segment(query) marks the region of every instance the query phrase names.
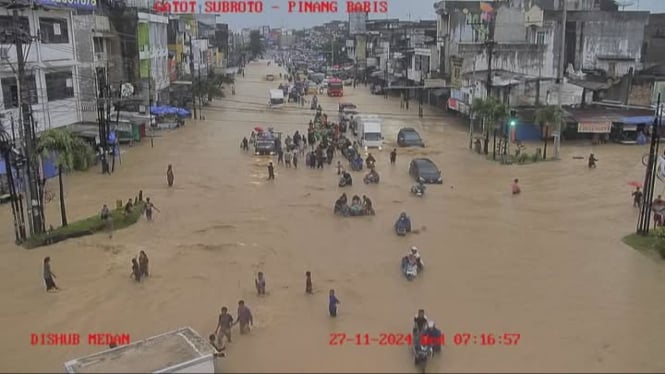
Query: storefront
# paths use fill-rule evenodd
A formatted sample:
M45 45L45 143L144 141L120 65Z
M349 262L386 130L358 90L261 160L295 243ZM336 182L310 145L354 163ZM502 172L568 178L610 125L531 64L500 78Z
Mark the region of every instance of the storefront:
M447 109L467 116L470 112L469 95L461 90L455 89L450 90L450 97L447 101Z

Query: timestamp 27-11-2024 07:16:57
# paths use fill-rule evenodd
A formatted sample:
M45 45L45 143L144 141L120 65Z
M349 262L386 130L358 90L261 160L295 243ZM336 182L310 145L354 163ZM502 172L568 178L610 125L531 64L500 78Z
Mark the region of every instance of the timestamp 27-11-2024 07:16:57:
M488 333L473 334L471 333L455 333L451 335L442 334L438 337L434 337L424 334L419 337L414 338L413 334L395 333L381 333L377 334L361 333L354 334L338 333L329 333L329 345L335 346L350 345L367 346L371 345L390 346L401 346L417 344L428 345L438 345L442 346L446 345L465 346L515 346L519 344L521 334L517 333L504 333L500 334Z

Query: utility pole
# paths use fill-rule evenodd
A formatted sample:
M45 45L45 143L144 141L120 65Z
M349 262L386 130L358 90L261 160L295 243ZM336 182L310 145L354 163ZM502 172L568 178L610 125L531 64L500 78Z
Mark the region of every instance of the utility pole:
M421 88L420 87L419 106L419 118L423 119L423 114L424 86L424 78L422 75L423 73L421 69L420 75L421 73L421 78L420 82Z
M492 96L493 74L492 69L494 48L495 44L494 36L495 32L495 14L491 14L489 24L488 37L486 42L487 54L487 67L486 98L488 99ZM496 160L496 131L495 124L490 124L493 128L494 147L493 148L493 160ZM484 153L488 154L489 133L489 129L486 130L485 135Z
M18 77L17 84L20 90L18 97L18 105L22 114L22 124L24 135L24 150L26 158L25 166L26 186L25 186L27 209L29 216L28 222L31 235L38 234L45 231L45 227L43 207L41 203L40 193L42 188L39 179L37 163L37 158L35 152L35 134L33 124L31 102L30 98L33 93L26 89L25 64L25 58L23 50L23 43L31 43L31 36L21 29L21 23L19 17L19 10L15 7L12 12L12 20L14 27L14 37L17 59L17 73Z
M644 195L637 226L636 232L645 236L648 235L650 227L650 220L652 211L653 193L657 172L657 163L660 139L659 128L662 114L661 105L661 96L659 93L658 97L654 120L652 126L652 132L650 150L643 188Z
M192 37L190 33L189 37L189 41L190 51L189 55L190 63L190 69L192 84L192 104L193 109L194 119L197 119L196 98L196 93L195 88L200 90L200 87L194 85L194 59L193 46Z
M564 80L566 35L567 13L567 1L563 0L563 6L561 32L561 40L559 60L558 79L558 107L562 109L562 100ZM554 158L555 160L559 159L560 153L560 140L562 127L560 122L556 124L554 136Z
M203 104L203 89L202 85L201 74L203 59L203 51L199 51L199 66L198 73L199 95L199 118L203 118L202 108Z

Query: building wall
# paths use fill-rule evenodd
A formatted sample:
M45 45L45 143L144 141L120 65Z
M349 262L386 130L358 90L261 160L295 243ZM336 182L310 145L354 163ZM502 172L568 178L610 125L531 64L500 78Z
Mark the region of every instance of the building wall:
M28 94L35 98L37 102L32 105L32 109L36 132L40 132L46 129L66 126L81 121L81 112L78 97L80 73L77 68L72 15L69 10L59 9L47 10L34 10L23 12L29 23L29 33L34 36L41 30L42 39L32 43L29 48L23 48L28 52L26 56L26 74L34 76L34 88L25 87L21 89L32 91ZM6 107L4 93L13 86L5 79L0 84L0 111L8 117L18 118L19 110L11 105L11 97L7 99L10 105ZM16 49L11 45L2 45L3 48L8 48L8 60L0 65L0 78L16 78L11 66L16 67ZM47 87L47 77L52 78L54 73L61 73L70 75L57 81L51 80ZM0 16L11 16L10 10L0 9ZM66 97L54 99L55 95ZM53 96L49 98L49 91Z
M168 65L168 51L167 36L168 18L163 16L138 12L137 36L139 56L140 74L142 81L143 89L145 93L150 92L153 102L168 100L166 90L169 87L170 81ZM149 77L152 81L152 86L148 87Z
M645 28L649 17L649 12L620 12L598 11L578 11L569 13L567 21L576 23L575 55L576 68L586 70L598 69L607 71L610 62L614 62L616 66L616 74L620 76L627 74L631 67L638 71L641 67L640 61ZM602 58L607 56L614 57L625 57L631 61L609 61ZM566 40L566 44L574 42Z
M642 57L643 59L644 68L648 68L655 65L664 64L665 62L665 13L663 14L651 14L649 18L649 24L645 27L644 54Z

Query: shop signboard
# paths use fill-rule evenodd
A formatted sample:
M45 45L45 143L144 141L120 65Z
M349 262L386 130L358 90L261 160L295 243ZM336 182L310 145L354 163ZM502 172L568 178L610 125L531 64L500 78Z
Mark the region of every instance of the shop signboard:
M611 129L611 122L578 122L578 133L594 133L601 134L610 133Z

